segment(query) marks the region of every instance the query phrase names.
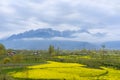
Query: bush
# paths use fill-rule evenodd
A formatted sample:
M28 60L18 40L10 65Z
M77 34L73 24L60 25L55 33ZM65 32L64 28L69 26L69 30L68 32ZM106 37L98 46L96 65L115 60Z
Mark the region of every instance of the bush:
M9 58L4 58L3 63L6 64L12 61L11 60L10 58Z

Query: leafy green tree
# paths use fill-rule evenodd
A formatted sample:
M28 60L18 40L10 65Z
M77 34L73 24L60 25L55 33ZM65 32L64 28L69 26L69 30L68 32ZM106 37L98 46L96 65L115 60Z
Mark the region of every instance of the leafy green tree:
M6 50L3 44L0 44L0 55L2 55L6 53Z
M50 45L48 50L50 55L53 56L55 55L55 50L53 45Z

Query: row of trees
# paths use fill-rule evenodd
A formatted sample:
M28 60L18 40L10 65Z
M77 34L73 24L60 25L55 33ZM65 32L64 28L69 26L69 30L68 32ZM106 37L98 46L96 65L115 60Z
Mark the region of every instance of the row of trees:
M41 53L39 54L34 55L36 54L33 53L35 53L34 49L33 52L31 49L30 51L22 50L21 51L17 50L16 51L17 54L11 55L11 56L7 54L13 51L14 51L16 50L9 49L6 50L5 46L2 44L0 44L0 63L5 63L3 64L10 63L17 63L15 62L19 63L23 61L30 61L28 60L32 61L30 60L35 61L33 60L37 61L41 61L40 60L45 58L46 59L50 57L51 57L51 58L57 54L57 50L55 49L53 45L50 45L47 52L46 51L42 51L42 53L41 51L37 51L37 53ZM33 55L35 56L31 55L33 56L30 55L33 54L35 54ZM32 59L27 59L30 58Z
M53 45L50 45L48 49L48 53L53 56L57 54L58 52L59 54L59 47L56 51ZM0 55L2 55L6 53L6 49L4 45L2 44L0 44ZM103 50L105 49L105 45L102 46ZM83 49L84 53L85 51L84 50L86 49ZM10 52L12 51L7 50Z

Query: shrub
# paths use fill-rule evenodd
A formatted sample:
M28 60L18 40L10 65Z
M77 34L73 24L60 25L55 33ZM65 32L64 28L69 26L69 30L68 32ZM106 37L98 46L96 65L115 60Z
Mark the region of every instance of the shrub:
M4 58L3 63L5 64L11 62L11 59L9 58Z

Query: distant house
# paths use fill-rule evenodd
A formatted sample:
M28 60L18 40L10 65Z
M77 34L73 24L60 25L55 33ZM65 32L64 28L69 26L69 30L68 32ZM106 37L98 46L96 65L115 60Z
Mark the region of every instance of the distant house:
M16 54L16 52L14 51L10 52L8 52L8 56L12 56Z
M38 55L38 51L36 51L32 54L37 55Z

